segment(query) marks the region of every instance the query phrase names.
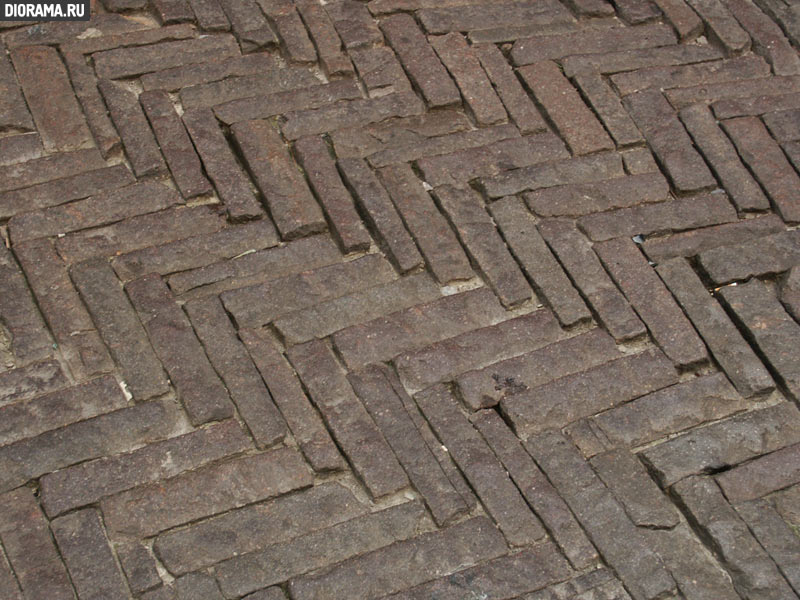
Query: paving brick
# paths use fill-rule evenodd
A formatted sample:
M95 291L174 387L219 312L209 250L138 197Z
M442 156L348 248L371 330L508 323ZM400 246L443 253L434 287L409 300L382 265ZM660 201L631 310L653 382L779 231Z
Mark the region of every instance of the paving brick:
M259 6L254 0L232 0L228 2L218 2L224 12L237 39L243 53L253 52L265 47L276 46L279 42L278 38L270 27L266 18Z
M800 322L800 268L794 266L787 274L782 281L780 285L780 290L779 297L786 309L796 320Z
M800 453L800 444L795 444L758 458L717 475L716 480L729 502L734 504L758 499L772 492L800 483L800 471L798 467L797 457Z
M211 464L166 480L139 487L102 500L101 505L107 528L112 532L131 535L150 536L175 526L276 496L311 485L312 478L296 449L281 448L265 453L246 456L228 461ZM231 481L238 482L232 488Z
M485 126L505 121L507 117L505 109L500 99L495 92L487 76L463 35L455 31L446 35L434 37L431 42L434 49L445 66L451 73L461 91L467 105L479 126ZM425 18L422 12L423 23Z
M57 600L74 600L75 596L69 577L52 539L47 521L38 506L31 490L23 488L0 495L0 536L5 554L26 597L39 597Z
M557 379L614 359L620 356L613 339L600 329L595 329L590 332L548 345L540 349L495 363L481 369L472 370L458 376L456 380L462 400L473 410L494 406L507 397Z
M258 250L248 254L246 249L242 249L232 258L186 271L176 272L167 279L173 292L190 297L200 297L242 287L267 280L278 278L307 269L312 269L342 261L336 243L326 236L319 235L299 239L282 246ZM268 222L260 220L261 225Z
M450 6L444 5L422 7L418 14L420 21L427 32L433 34L442 34L451 32L490 29L514 26L523 23L534 25L545 25L557 22L571 22L573 19L567 10L556 2L549 0L534 5L524 2L515 1L501 2L496 5L474 5L459 3Z
M704 62L722 58L722 53L714 47L688 44L621 50L611 48L607 51L594 54L578 54L565 57L561 62L566 76L572 78L578 75L585 75L594 73L607 75L620 72L651 67L663 67ZM693 11L684 5L693 16Z
M156 567L156 561L150 549L142 543L133 542L115 544L116 553L132 593L139 593L154 588L162 582Z
M613 149L614 145L598 120L585 104L578 93L561 73L557 64L551 61L541 61L522 68L518 72L531 89L535 97L568 145L574 155L588 154L603 150Z
M88 197L102 192L120 188L135 182L134 177L125 165L118 165L110 167L96 169L19 189L0 193L0 218L8 218L18 213L45 208ZM16 168L24 168L22 163Z
M776 76L769 78L764 78L734 82L728 82L667 90L665 94L672 105L678 110L686 106L696 103L712 103L719 101L746 99L755 96L774 96L796 92L800 86L800 76Z
M728 55L737 54L746 51L750 48L750 38L724 4L718 0L686 0L689 4L705 22L708 36L711 42L722 47Z
M281 40L282 45L292 62L301 63L312 63L317 61L317 53L315 47L310 38L301 18L292 2L288 0L259 0L259 5L275 28L277 34Z
M509 418L518 434L525 437L553 428L563 427L580 419L611 408L677 382L677 374L669 361L659 351L649 350L639 354L623 357L553 381L507 397L500 402L503 413Z
M145 46L164 41L185 40L195 36L195 29L188 24L174 25L159 28L149 27L136 22L132 19L124 17L115 17L119 20L111 27L105 27L110 15L106 14L102 17L93 14L93 21L99 25L99 19L105 17L104 24L105 35L67 35L58 40L62 49L67 52L78 53L86 55L112 49ZM56 42L56 37L50 37L50 43ZM76 33L83 34L84 30Z
M151 273L166 275L170 273L181 273L219 263L213 262L230 259L249 251L258 251L278 245L278 236L272 223L267 220L260 220L218 230L213 232L136 250L114 257L113 266L121 280L126 281ZM174 288L172 278L169 285Z
M773 137L782 144L800 139L800 110L796 109L772 112L764 115L763 119Z
M564 219L548 219L540 223L538 227L540 233L553 251L577 287L595 310L600 321L617 341L635 338L645 333L646 329L629 304L606 273L588 241L580 234L574 224Z
M0 481L0 489L8 490L53 471L84 461L119 452L166 437L176 426L177 416L168 401L153 401L107 413L4 446L0 450L0 465L4 466Z
M23 188L27 188L55 180L73 176L89 171L100 169L106 166L99 152L95 149L85 149L68 152L62 152L31 160L19 165L14 164L0 167L0 192L6 192Z
M461 98L458 90L412 17L405 14L397 14L386 18L381 23L381 28L387 40L397 54L411 80L421 91L426 100L431 107L441 107L460 103Z
M241 329L239 334L266 384L275 403L279 408L302 452L315 471L324 471L339 470L345 466L344 462L318 414L314 409L305 394L297 376L271 340L259 330Z
M408 165L398 165L384 168L380 171L379 176L410 232L414 236L425 259L437 280L443 284L456 280L470 279L474 274L465 253L443 215L439 211L427 191Z
M44 152L42 145L40 136L36 133L21 133L14 135L10 135L4 138L0 138L0 166L4 166L12 164L16 164L43 156Z
M532 212L541 217L579 216L669 200L669 184L660 172L621 177L579 184L571 184L546 188L524 194L525 201Z
M140 81L145 91L158 90L174 92L186 87L219 81L231 77L237 77L255 74L271 70L275 67L276 61L274 55L263 53L225 58L205 63L184 65L165 69L142 75Z
M755 116L775 111L796 109L800 107L800 102L795 93L780 93L759 95L755 93L748 97L724 99L713 102L711 107L717 119L726 119L745 116ZM771 79L762 81L772 81Z
M374 365L350 374L348 378L353 388L380 429L395 453L413 485L423 497L437 524L443 526L469 509L449 480L404 408L413 402L403 389L395 373L387 367Z
M23 600L22 594L15 576L11 569L4 552L0 551L0 592L2 592L4 598L11 600Z
M105 376L80 385L49 393L27 400L19 400L0 407L3 422L0 426L0 442L4 445L35 436L47 431L51 431L78 421L94 417L126 406L127 402L116 381L111 376ZM15 399L12 393L9 399Z
M336 0L326 4L325 9L332 20L346 48L355 48L381 42L382 37L379 29L373 20L364 3L353 0Z
M318 137L300 138L295 145L295 152L324 211L331 224L333 232L341 249L345 253L367 250L371 244L371 238L363 225L354 205L353 199L340 178L336 165L324 140Z
M153 4L162 24L175 23L183 21L194 21L194 14L186 0L159 0Z
M405 227L389 195L365 162L357 157L339 160L339 168L346 183L355 198L367 224L374 231L379 243L401 273L412 271L423 264L423 258Z
M427 273L418 273L398 280L378 285L324 302L276 319L273 325L286 345L301 343L314 339L326 337L345 327L370 321L383 314L390 313L430 301L440 296L439 288Z
M791 597L793 593L773 562L751 534L746 525L727 502L713 480L706 478L692 477L676 484L673 490L680 502L690 514L697 527L710 538L711 545L721 557L723 563L731 573L733 582L739 593L752 598L774 598Z
M609 179L623 176L624 172L619 155L614 153L601 153L544 163L512 170L493 176L480 179L480 184L487 196L492 199L499 198L525 191L570 184L588 183L597 179Z
M726 132L732 139L740 154L753 172L756 178L766 191L779 215L788 223L794 223L800 220L800 177L786 159L779 146L770 136L762 122L754 117L743 117L724 121L722 125Z
M666 98L658 90L650 90L631 94L624 99L623 103L644 135L662 168L666 171L678 192L694 192L716 186L716 182L713 176L693 146L690 138L684 129Z
M281 588L277 586L273 586L258 591L245 597L245 600L285 600L286 596Z
M230 31L231 25L221 4L218 0L188 0L190 6L196 17L198 24L202 29L210 31ZM268 41L272 40L268 34L264 36ZM245 49L249 45L244 42ZM258 37L257 33L254 37Z
M800 327L783 308L775 294L761 281L754 279L747 283L722 288L719 293L720 298L738 325L777 375L777 380L786 388L789 396L797 400L800 396L800 363L795 350L796 336L800 335Z
M515 65L525 65L548 59L556 59L572 55L600 53L672 45L677 39L669 26L657 24L639 26L635 29L615 28L580 31L545 37L539 36L517 41L511 51L511 57Z
M202 172L202 166L183 124L166 92L160 91L149 91L141 94L139 98L174 179L182 195L187 198L210 193L213 188Z
M657 5L647 0L618 0L614 3L621 17L628 23L632 25L643 23L654 20L660 17L661 13Z
M76 291L69 278L66 266L49 241L44 239L29 241L16 246L15 251L43 315L74 376L81 380L97 374L108 372L113 368L111 359Z
M119 132L129 161L137 177L163 174L168 170L160 151L159 146L149 125L135 93L109 80L101 80L98 85L107 105L112 121Z
M557 261L536 228L534 219L518 198L508 197L491 204L489 210L514 256L519 262L523 270L532 282L538 296L543 299L555 313L562 325L568 326L591 318L591 314L578 293Z
M378 255L368 255L351 262L335 264L308 271L301 272L260 284L223 293L221 297L226 309L234 318L239 327L258 327L273 321L279 317L329 299L343 296L350 292L394 280L394 274L388 263Z
M411 89L411 85L397 57L390 47L378 46L352 50L351 57L356 69L364 84L370 93L383 93L387 91L393 91L397 92Z
M393 360L403 384L411 391L418 391L438 382L450 380L458 374L537 349L561 338L561 332L555 319L545 310L539 310L532 313L446 339L421 349L402 353Z
M156 539L154 548L161 561L172 574L179 575L204 568L239 555L243 555L277 545L283 544L361 516L367 512L366 507L360 504L349 490L338 483L330 482L313 487L305 491L237 509L188 526L184 528L162 533Z
M224 385L208 360L200 343L197 339L187 318L164 283L158 275L148 275L127 283L125 289L145 328L156 354L163 364L193 425L222 419L233 415L233 408Z
M622 156L626 172L631 175L652 174L660 171L649 149L645 148L634 148L623 153Z
M493 450L527 501L536 513L543 521L548 530L575 568L581 569L596 563L598 556L593 546L580 527L565 503L496 411L479 411L470 419Z
M726 3L726 7L751 37L753 50L764 57L772 66L775 75L794 75L800 73L800 60L781 30L779 25L774 22L755 5L745 0L736 0Z
M400 542L349 560L327 571L290 580L289 585L290 594L299 600L317 597L322 589L331 594L331 598L345 598L358 599L373 598L421 583L432 578L464 569L485 560L495 558L506 551L502 537L486 517L477 517L441 531L428 533L409 540ZM377 572L384 573L379 577L374 577Z
M224 217L213 207L201 205L192 207L186 206L171 207L163 211L134 217L103 227L71 233L56 239L55 244L59 253L66 261L73 263L99 256L110 256L134 251L153 245L158 245L187 238L194 235L210 234L220 230L224 224Z
M357 517L336 525L284 542L269 546L262 550L238 556L215 566L216 576L226 597L236 597L267 586L279 583L297 575L334 564L352 557L357 561L362 560L359 555L370 557L369 553L386 547L393 548L391 544L412 538L427 521L425 509L421 503L409 502ZM371 577L382 569L369 571Z
M246 220L259 217L263 214L263 210L252 189L250 182L234 156L212 112L207 109L185 111L183 121L201 158L207 174L214 184L231 218L235 220Z
M622 146L637 144L643 141L643 137L632 120L623 107L619 99L606 81L598 73L583 73L575 78L575 82L583 95L597 114L617 145Z
M656 474L663 485L670 485L688 476L721 469L775 450L800 442L800 421L796 407L788 403L784 403L741 415L691 431L654 447L643 451L641 455L652 472ZM704 449L701 455L694 449L699 446Z
M0 129L13 129L25 131L29 131L35 128L33 120L29 112L10 59L6 53L6 44L0 41L0 84L4 90L2 102L0 106Z
M324 7L312 0L302 0L296 3L299 12L315 44L320 61L327 75L348 74L353 72L353 67L348 57L343 53L341 40L332 21Z
M288 352L289 358L334 437L348 458L354 470L374 498L393 493L408 485L408 480L389 445L350 386L332 351L324 341L316 340L302 345L293 346Z
M172 188L153 182L142 182L64 205L49 207L39 211L20 214L11 219L8 224L9 234L15 244L26 240L53 236L106 225L140 215L155 212L167 208L180 202L180 198Z
M549 432L530 439L526 445L528 450L570 507L610 566L619 574L634 599L668 597L675 593L675 583L658 555L649 548L643 533L629 520L622 507L573 446L559 433Z
M467 186L469 181L482 177L491 177L508 170L532 165L562 158L568 158L569 154L563 142L556 135L549 133L521 137L512 137L471 148L461 149L437 156L426 156L416 161L427 183L434 187L449 185L462 188ZM466 141L468 137L456 134L461 140ZM474 139L478 136L470 136Z
M703 32L704 28L703 22L694 10L683 0L654 0L654 2L663 13L667 21L671 23L678 34L680 40L684 42L696 39Z
M68 386L69 382L57 361L49 360L13 369L0 373L0 391L2 391L2 404L4 405L34 397L38 395L45 394Z
M52 338L47 330L42 317L27 286L25 277L10 251L2 244L0 248L0 272L4 284L0 288L0 319L7 334L10 338L9 347L20 365L47 358L53 353Z
M619 581L608 568L601 567L576 578L551 586L532 594L525 596L525 600L565 600L575 597L575 594L591 599L598 598L613 598L617 600L630 600L630 596Z
M737 280L743 280L755 275L760 276L778 273L787 270L800 262L800 235L794 231L783 231L774 234L722 246L699 253L699 263L710 279L717 284L724 284Z

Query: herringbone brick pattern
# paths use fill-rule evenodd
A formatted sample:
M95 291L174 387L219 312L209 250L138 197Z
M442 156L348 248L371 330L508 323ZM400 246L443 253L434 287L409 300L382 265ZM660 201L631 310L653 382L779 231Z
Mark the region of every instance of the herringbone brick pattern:
M800 55L800 4L788 0L102 0L89 23L0 24L0 501L0 597L4 600L254 600L403 599L454 600L786 600L800 597Z

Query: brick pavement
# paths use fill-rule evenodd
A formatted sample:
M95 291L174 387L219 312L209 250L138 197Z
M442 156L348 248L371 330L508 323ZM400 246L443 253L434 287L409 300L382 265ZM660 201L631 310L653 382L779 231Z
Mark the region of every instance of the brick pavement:
M91 23L0 24L0 444L0 599L5 600L286 600L368 599L485 600L797 600L800 596L800 67L800 4L786 0L98 0Z

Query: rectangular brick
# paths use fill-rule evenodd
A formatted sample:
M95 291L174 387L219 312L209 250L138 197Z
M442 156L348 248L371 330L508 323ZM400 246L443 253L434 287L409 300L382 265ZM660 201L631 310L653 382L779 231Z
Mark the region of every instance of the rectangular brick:
M678 34L679 38L682 42L690 41L696 39L704 31L704 23L693 9L683 0L653 0L663 13L665 17L673 26Z
M185 87L218 81L231 77L251 75L270 70L276 66L276 59L272 54L260 53L223 59L197 64L191 64L168 68L143 75L140 80L145 91L160 90L171 92L175 92Z
M139 100L150 123L176 185L185 199L210 193L213 188L202 172L202 165L186 130L167 93L163 91L150 91L140 94Z
M15 244L26 240L59 235L106 225L140 215L159 211L179 203L181 198L173 189L155 182L142 182L116 190L96 195L64 205L45 208L39 211L23 213L12 218L8 224L9 234Z
M151 273L162 274L191 272L220 261L224 264L247 251L258 251L278 245L278 236L270 220L261 220L224 228L217 231L140 249L113 257L113 267L121 280L126 281Z
M130 282L124 287L146 330L156 354L163 364L193 425L233 416L233 410L227 390L210 363L186 316L158 275L149 275Z
M519 69L518 72L530 88L539 104L543 106L545 111L557 130L564 139L574 155L589 154L603 150L613 150L614 145L602 125L583 101L579 94L561 72L557 64L551 61L541 61Z
M501 101L471 48L462 34L457 31L453 31L447 35L433 37L431 41L432 46L443 63L455 80L464 97L468 108L479 126L487 126L507 120L507 114ZM424 24L424 12L421 16Z
M244 555L274 546L280 546L314 532L318 532L368 513L367 507L358 502L350 490L335 481L312 487L305 491L234 510L188 526L184 528L162 533L155 540L154 549L162 562L171 573L178 575L202 569L239 555ZM207 540L215 540L212 545Z
M718 284L724 284L737 280L743 280L752 277L779 273L789 269L794 265L800 263L800 234L795 231L782 231L774 234L742 241L730 240L736 242L701 252L699 256L699 264L712 281Z
M800 76L774 76L767 78L762 78L737 82L729 82L706 85L700 85L687 88L677 88L667 91L666 95L671 105L678 110L686 106L697 103L704 103L709 104L729 100L742 100L757 96L773 96L796 93L800 87ZM723 118L719 114L716 118Z
M760 498L775 491L800 483L800 444L795 444L741 465L717 475L716 480L730 503L746 502Z
M131 218L103 227L69 234L55 241L58 251L66 261L73 263L100 256L107 257L187 238L194 235L210 234L221 229L225 223L224 216L214 207L200 205L171 207L163 211Z
M532 212L541 217L562 216L579 216L663 201L669 199L669 184L660 172L633 175L579 184L570 184L542 189L524 194L525 201Z
M23 487L0 496L0 541L18 582L25 595L30 598L46 598L54 600L74 600L75 596L69 577L51 536L48 523L41 511L31 490Z
M235 557L216 566L215 572L221 588L227 597L234 597L276 584L303 573L331 565L351 557L356 557L388 546L393 543L411 538L429 522L424 506L417 502L409 502L357 517L328 528L306 534L295 539L269 546L262 550Z
M66 70L56 50L46 46L27 46L12 50L10 55L29 109L32 115L45 150L49 153L70 151L94 146L94 142L80 107L76 99Z
M525 597L525 600L571 600L576 592L589 598L595 596L612 598L616 600L631 600L630 596L621 583L609 569L601 567L575 578L548 587Z
M364 213L366 222L375 233L379 243L402 274L415 269L424 263L421 255L398 213L387 192L364 161L358 158L341 159L338 164L344 179L357 201L359 207Z
M622 102L643 134L660 164L667 173L676 189L681 192L691 192L715 187L717 182L693 146L691 139L682 126L670 104L659 90L649 90L630 94Z
M47 182L37 184L24 188L0 193L0 218L8 218L18 213L45 208L88 197L106 191L117 189L135 182L135 178L123 163L112 167L100 168ZM24 168L23 164L16 164L17 168Z
M736 221L738 215L725 193L713 193L689 198L669 199L663 202L623 208L612 211L584 216L578 219L578 225L592 240L603 241L615 238L694 229L707 226Z
M507 197L490 205L489 210L511 251L532 283L538 295L555 313L562 325L568 326L591 318L591 314L578 293L557 261L536 228L534 217L528 212L519 198Z
M563 59L562 64L565 75L570 78L594 73L605 75L636 69L660 66L664 67L705 62L722 58L722 54L718 49L708 46L682 44L626 50L614 50L593 54L580 54L569 56Z
M271 122L262 120L242 122L233 125L231 129L237 146L243 155L244 161L268 207L272 218L283 239L291 239L323 230L326 224L322 211L297 166L292 159L280 135Z
M623 357L510 396L501 401L501 407L504 413L511 421L518 434L526 437L553 428L561 428L580 419L611 408L677 382L678 377L671 363L659 351L649 350L639 354Z
M316 575L308 575L290 580L289 589L292 597L302 600L319 597L323 590L331 599L346 598L352 600L375 598L447 574L472 566L505 553L506 548L501 535L485 517L477 517L446 529L421 535L409 540L398 542L344 562L330 570ZM375 578L375 572L383 572L384 576Z
M777 111L764 115L763 119L773 137L781 144L792 141L800 140L800 109L791 109L789 110Z
M211 297L205 299L193 300L185 305L185 309L212 365L223 381L241 417L250 431L258 447L263 449L273 445L282 440L287 432L286 424L275 405L260 375L237 336L236 330L230 320L219 298Z
M217 191L231 218L235 220L248 220L262 216L264 211L259 201L252 190L250 181L234 155L212 112L208 109L187 110L183 115L183 122L203 163L208 177L212 180Z
M291 347L288 352L288 357L339 445L348 458L355 471L374 499L398 491L408 485L408 480L390 447L349 384L331 349L320 339L304 344Z
M16 578L6 557L4 552L0 548L0 593L9 600L24 600Z
M738 151L766 191L777 213L788 223L800 222L800 177L785 157L780 147L770 135L763 123L757 117L743 117L724 121L722 127L732 139Z
M540 349L495 363L481 369L472 370L458 376L456 380L462 400L473 410L494 406L507 397L539 386L554 380L609 361L620 356L613 339L602 330L598 328L584 334L551 344Z
M90 508L59 517L50 524L61 555L69 572L71 581L75 587L79 598L97 595L111 597L125 597L128 593L128 588L103 527L101 515L96 509Z
M677 365L683 367L702 362L708 358L705 346L675 300L634 242L623 237L596 245L595 250L615 281L645 324L656 343L669 358Z
M126 450L167 437L176 427L178 419L176 412L170 405L172 401L153 401L125 408L41 434L0 448L0 464L3 468L0 477L0 489L7 490L22 485L30 480L77 463Z
M765 368L721 307L709 293L699 278L684 259L678 257L656 267L658 273L704 340L713 356L742 395L749 397L767 392L773 389L774 385L771 378Z
M556 59L571 55L590 54L601 54L609 52L674 45L677 41L670 26L658 24L652 24L634 28L614 28L580 31L550 36L540 36L518 40L512 49L511 57L515 65L527 65L541 60Z
M19 400L0 407L0 444L4 445L35 436L45 432L122 408L128 404L114 377L105 376L80 385L48 393L26 401Z
M42 146L41 139L38 133L20 133L9 135L0 139L0 166L6 166L12 164L18 164L32 159L39 158L44 155L44 150Z
M334 264L307 271L303 271L264 283L222 293L221 299L239 327L260 327L282 316L326 300L343 296L350 292L390 281L395 278L394 272L386 261L378 254L364 256L352 262Z
M793 404L784 402L780 404L735 416L699 429L692 430L657 446L644 450L640 454L652 472L656 474L662 484L668 486L687 477L721 469L800 442L800 414ZM697 446L705 449L701 454L696 451Z
M96 374L108 372L113 368L113 363L90 318L69 278L66 265L58 255L49 240L41 239L26 242L16 245L15 251L36 299L37 304L43 315L73 374L79 381Z
M258 4L269 19L282 43L282 47L286 52L293 63L313 63L317 61L317 53L314 45L310 39L305 26L293 3L289 0L260 0Z
M300 138L295 145L295 151L299 162L303 168L328 220L331 224L332 230L339 246L344 253L367 250L371 244L372 240L355 208L353 199L342 181L337 169L336 164L325 141L318 137Z
M402 353L394 361L401 379L409 391L418 391L438 382L451 380L458 374L537 349L560 338L562 331L555 320L547 310L539 310L532 313L446 339L421 349Z
M278 38L269 26L268 21L257 3L253 0L231 0L227 2L218 3L230 22L230 26L239 42L243 53L252 52L265 47L277 46L279 42Z
M364 3L353 0L335 0L325 5L325 9L337 30L345 47L349 49L364 46L373 45L382 41L381 33Z
M800 321L800 268L794 266L784 277L779 286L779 294L780 300L787 310L796 320Z
M98 84L115 127L119 132L126 155L136 176L141 177L165 174L167 169L158 144L139 102L136 94L123 86L108 80L101 80Z
M353 67L348 56L342 51L342 42L334 24L324 7L313 0L302 0L296 3L299 13L313 40L323 68L328 76L339 74L348 74L353 72Z
M31 160L18 165L14 164L0 167L0 192L6 192L23 188L27 188L48 182L81 174L85 172L103 168L106 166L101 154L95 149L85 149L66 152L62 152ZM59 199L58 204L64 201Z
M719 292L720 298L739 327L756 347L761 357L769 364L790 397L800 401L800 363L796 350L797 339L800 334L800 326L785 310L773 291L759 280L753 278L750 282L737 285L723 287Z
M755 52L764 57L771 65L775 75L795 75L800 73L800 59L783 33L778 23L772 20L754 4L743 0L735 0L726 3L726 7L743 28L747 31L751 38L752 48Z
M203 30L212 31L228 31L232 28L225 13L220 3L216 0L187 0L197 20L198 24ZM248 46L247 42L243 42L244 47Z
M192 39L163 42L145 46L116 48L97 53L93 58L98 77L106 79L119 79L192 63L202 63L212 59L218 60L238 54L238 46L231 35L216 35Z
M479 179L481 186L489 198L493 199L515 194L525 191L570 184L588 183L601 179L608 179L624 176L624 172L621 159L617 153L602 153L598 154L555 161L512 170L493 176Z
M65 51L87 55L115 48L145 46L164 41L181 40L194 37L195 31L193 27L187 24L173 25L164 27L154 28L140 23L136 23L128 17L122 15L105 13L101 18L98 14L95 18L95 25L101 25L99 18L103 19L102 24L99 29L104 35L90 36L80 36L81 30L69 32L63 27L48 33L40 43L58 43Z
M455 336L476 328L495 324L505 318L505 312L491 291L485 288L481 288L443 297L380 317L368 322L343 329L333 334L333 341L339 354L350 369L356 369L370 363L389 361L401 352L428 345L446 338Z
M411 89L411 84L397 57L390 47L383 46L364 48L350 51L350 56L360 77L370 94L399 92Z
M395 165L379 170L379 176L408 229L415 239L422 254L439 283L444 284L457 280L468 280L474 275L468 259L451 228L431 197L413 171L410 165Z
M550 533L575 568L582 569L594 564L598 557L596 550L575 519L564 501L496 411L479 411L470 419L497 456L531 507L542 520Z
M250 75L235 76L207 83L198 84L181 89L180 94L181 102L185 109L200 109L213 108L219 105L242 99L246 99L263 94L265 90L270 90L272 94L296 91L301 92L304 88L319 87L321 82L308 68L288 66L280 69L277 64L273 64L265 71Z
M695 10L705 23L708 37L714 44L723 47L727 55L736 54L750 50L750 39L747 33L742 29L737 21L720 0L687 0L688 4Z
M378 426L408 475L411 482L423 497L437 524L442 526L468 511L468 507L449 480L412 421L405 407L413 402L403 389L395 373L384 365L373 365L360 371L350 373L348 378L355 391Z
M54 360L50 360L16 368L0 373L0 405L4 406L15 402L51 392L69 386L69 381L63 372L58 362Z
M769 94L755 95L740 98L722 99L712 103L711 107L717 119L726 119L745 116L757 116L775 111L796 109L800 107L800 100L796 93ZM772 80L761 80L762 82Z
M138 486L173 477L230 455L240 453L253 448L249 437L235 420L231 419L220 423L148 445L126 453L85 462L45 475L41 480L42 502L45 511L51 517L79 507L95 503L104 498Z
M565 219L548 219L539 223L538 230L553 251L576 286L595 310L600 321L617 341L635 338L647 332L645 327L631 307L628 301L619 291L600 263L589 242L579 232L573 223Z
M440 296L439 287L427 273L418 273L323 302L288 315L276 319L273 325L286 345L301 343L317 338L323 338L349 326L367 322L384 314L391 313L430 301Z
M34 130L35 126L18 83L12 62L7 55L6 43L0 42L0 81L4 89L4 93L0 102L0 113L1 117L0 128L28 131Z
M635 600L647 600L662 597L670 597L675 594L675 582L665 567L658 554L651 550L643 532L630 521L620 504L583 459L575 447L556 431L532 438L525 446L570 507L609 565L617 572Z
M463 2L452 4L442 3L438 6L421 6L418 14L420 21L427 32L433 34L442 34L450 32L480 30L514 26L524 23L534 25L544 25L560 22L569 22L573 20L569 12L560 4L551 0L534 3L515 1L505 1L494 4L479 4Z
M458 104L461 100L460 93L411 15L397 13L381 21L381 28L388 42L396 52L410 78L420 89L427 102L432 108Z
M617 145L622 146L636 144L643 142L643 138L630 116L622 105L619 98L606 81L598 73L582 73L575 78L575 82L583 95L594 110Z
M312 478L299 453L292 448L281 448L264 453L247 456L205 466L169 479L142 486L102 500L101 505L107 527L111 532L147 537L181 524L223 512L311 485ZM230 481L236 481L237 485L231 487Z
M262 330L240 329L239 334L268 388L273 400L279 408L302 452L314 470L318 472L341 470L346 465L319 415L309 401L296 374L273 342Z

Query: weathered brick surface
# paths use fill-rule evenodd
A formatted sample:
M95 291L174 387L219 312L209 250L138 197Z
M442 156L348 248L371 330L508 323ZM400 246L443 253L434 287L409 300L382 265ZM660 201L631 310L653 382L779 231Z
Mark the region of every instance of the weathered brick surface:
M779 273L788 269L800 262L800 235L795 231L781 231L774 234L742 241L730 240L735 242L702 252L699 256L699 263L710 279L717 284L723 284L738 280L743 280L753 276L761 276Z
M30 398L66 387L69 383L66 375L57 361L50 360L32 364L28 366L11 369L0 374L0 391L2 391L3 405L19 400Z

